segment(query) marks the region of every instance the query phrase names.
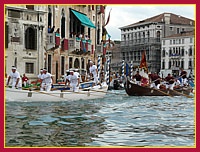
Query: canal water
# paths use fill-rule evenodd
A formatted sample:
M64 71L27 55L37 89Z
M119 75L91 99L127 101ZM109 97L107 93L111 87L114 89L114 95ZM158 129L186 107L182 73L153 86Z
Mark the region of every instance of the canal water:
M53 101L45 102L17 102L5 101L5 147L20 147L22 146L27 147L93 147L121 146L142 147L148 146L157 147L195 146L195 103L194 98L188 98L183 96L175 97L131 97L126 95L125 91L118 91L116 95L112 93L108 94L105 98L86 101L82 100L76 101L67 101L57 102Z

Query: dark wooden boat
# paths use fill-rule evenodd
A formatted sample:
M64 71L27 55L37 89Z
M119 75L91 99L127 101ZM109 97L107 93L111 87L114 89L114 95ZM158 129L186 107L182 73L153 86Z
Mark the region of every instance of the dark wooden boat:
M160 89L156 89L148 87L138 86L140 85L134 84L132 81L131 82L129 77L127 77L126 81L124 86L127 94L130 96L182 96L193 97L189 95L191 93L192 89L191 87L185 87L177 89L172 90Z

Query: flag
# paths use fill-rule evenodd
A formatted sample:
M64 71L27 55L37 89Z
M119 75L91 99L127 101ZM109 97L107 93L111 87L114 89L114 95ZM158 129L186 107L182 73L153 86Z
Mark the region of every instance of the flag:
M104 28L109 22L110 18L110 13L112 9L110 9L110 11L105 25L104 24Z
M129 66L126 62L126 76L130 75L129 74Z
M64 50L68 50L68 39L64 39Z
M143 51L142 56L142 57L139 68L145 68L147 71L147 67L146 56L146 51Z
M60 44L60 34L56 33L55 38L55 42L56 46L59 46Z

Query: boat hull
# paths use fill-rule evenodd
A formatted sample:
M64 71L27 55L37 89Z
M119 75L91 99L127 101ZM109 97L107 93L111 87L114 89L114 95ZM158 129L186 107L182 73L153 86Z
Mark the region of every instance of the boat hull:
M136 84L135 84L128 79L130 78L127 78L124 87L125 85L125 90L128 95L131 96L185 96L183 95L187 96L191 93L192 89L190 88L184 88L172 90L157 89L146 87L140 86Z
M69 90L56 90L47 92L43 91L39 91L19 90L10 88L6 88L5 91L6 95L5 97L6 101L40 101L68 101L85 100L101 98L105 97L105 96L107 92L107 86L103 86L100 90L99 86L96 86L96 87L85 89L81 89L77 92L73 92Z

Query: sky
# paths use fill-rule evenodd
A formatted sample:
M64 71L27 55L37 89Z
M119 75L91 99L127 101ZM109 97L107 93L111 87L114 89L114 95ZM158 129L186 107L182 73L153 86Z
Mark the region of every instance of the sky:
M111 36L111 40L121 40L121 30L118 28L123 27L129 25L148 18L161 14L165 12L169 13L173 13L187 18L195 20L195 5L180 5L182 4L176 5L155 5L148 4L150 5L107 5L106 8L105 17L105 21L107 21L107 18L110 11L111 10L109 23L108 24L106 27L107 31Z

